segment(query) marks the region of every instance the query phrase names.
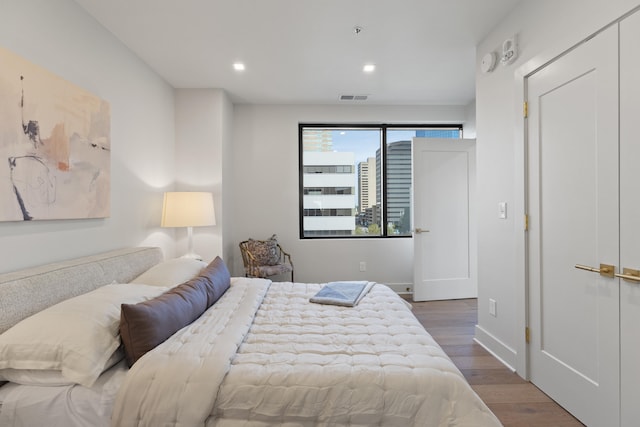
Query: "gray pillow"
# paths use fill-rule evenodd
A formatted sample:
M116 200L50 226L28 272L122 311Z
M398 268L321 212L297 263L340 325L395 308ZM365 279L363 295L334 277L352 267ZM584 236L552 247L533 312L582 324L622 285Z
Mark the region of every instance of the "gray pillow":
M176 287L153 299L136 304L122 304L121 311L120 332L128 365L132 366L139 358L166 340L179 330L190 324L198 318L226 292L230 285L230 274L221 257L216 257L198 276Z

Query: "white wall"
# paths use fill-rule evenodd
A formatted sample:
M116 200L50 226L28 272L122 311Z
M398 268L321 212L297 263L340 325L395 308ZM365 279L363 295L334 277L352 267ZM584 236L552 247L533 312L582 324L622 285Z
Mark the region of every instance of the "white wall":
M236 105L234 110L232 190L234 199L233 210L232 238L236 244L232 273L243 275L243 266L236 243L248 238L265 239L276 233L283 247L292 254L297 282L320 282L336 280L372 280L384 283L411 284L413 280L413 247L411 238L387 239L374 239L300 240L299 235L299 206L298 123L465 123L466 106L416 107L345 106L257 105ZM367 272L359 272L359 261L367 262Z
M159 228L163 191L173 185L174 167L174 117L172 88L71 0L3 0L0 4L0 45L34 63L108 101L111 108L111 217L106 219L17 222L0 222L0 272L127 246L145 245L162 247L167 255L173 252L172 233Z
M475 100L466 106L466 116L465 125L463 131L463 137L466 139L476 139L476 102Z
M526 371L524 336L525 317L524 238L523 224L524 210L523 132L522 127L523 76L530 72L624 14L640 3L636 0L563 0L538 0L523 2L477 46L477 66L487 52L498 51L504 40L517 32L521 56L510 66L499 66L490 74L476 73L477 158L479 233L478 239L479 259L479 290L478 311L479 323L476 336L479 340L522 374ZM508 220L498 220L497 207L500 200L508 203ZM498 302L497 317L488 315L489 297Z
M220 130L222 181L226 185L222 185L220 198L223 207L217 211L219 214L218 220L225 224L222 228L222 254L221 256L230 269L233 264L238 242L233 240L233 204L235 197L231 183L233 178L233 123L234 107L226 95L221 104L221 128Z
M223 174L225 154L230 148L232 117L232 106L225 92L219 89L176 89L175 95L176 151L175 159L176 165L176 191L205 191L213 193L216 216L216 225L211 227L199 227L194 229L193 236L194 251L202 256L204 260L209 261L219 255L226 260L223 248L223 230L227 229L225 221L229 215L225 215L229 208L226 204L231 203L228 197L223 197ZM178 256L186 252L187 244L186 229L176 230Z

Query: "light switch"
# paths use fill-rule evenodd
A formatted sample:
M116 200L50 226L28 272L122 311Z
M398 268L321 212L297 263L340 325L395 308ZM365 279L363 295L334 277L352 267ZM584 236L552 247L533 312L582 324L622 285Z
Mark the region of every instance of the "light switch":
M506 219L507 217L507 203L505 202L499 202L498 207L498 214L499 219Z
M493 299L489 299L489 314L495 317L497 317L497 304L496 300Z

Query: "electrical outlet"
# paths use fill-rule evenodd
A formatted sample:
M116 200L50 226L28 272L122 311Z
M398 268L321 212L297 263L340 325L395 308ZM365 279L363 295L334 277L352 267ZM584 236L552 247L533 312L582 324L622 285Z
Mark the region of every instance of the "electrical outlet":
M366 262L364 261L360 261L359 266L359 271L361 272L365 272L366 270Z
M493 299L489 299L489 314L495 317L497 317L497 304L496 300Z

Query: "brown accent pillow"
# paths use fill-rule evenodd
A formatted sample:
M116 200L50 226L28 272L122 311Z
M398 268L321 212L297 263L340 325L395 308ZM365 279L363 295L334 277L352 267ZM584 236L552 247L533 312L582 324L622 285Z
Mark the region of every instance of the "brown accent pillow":
M279 263L279 252L277 246L277 237L274 233L268 240L259 240L249 239L247 244L249 252L254 256L258 265L275 265Z
M142 356L166 340L176 332L194 321L221 297L230 285L230 275L226 266L221 258L216 257L199 275L153 299L136 304L122 304L121 311L120 332L125 351L127 362L130 367Z

